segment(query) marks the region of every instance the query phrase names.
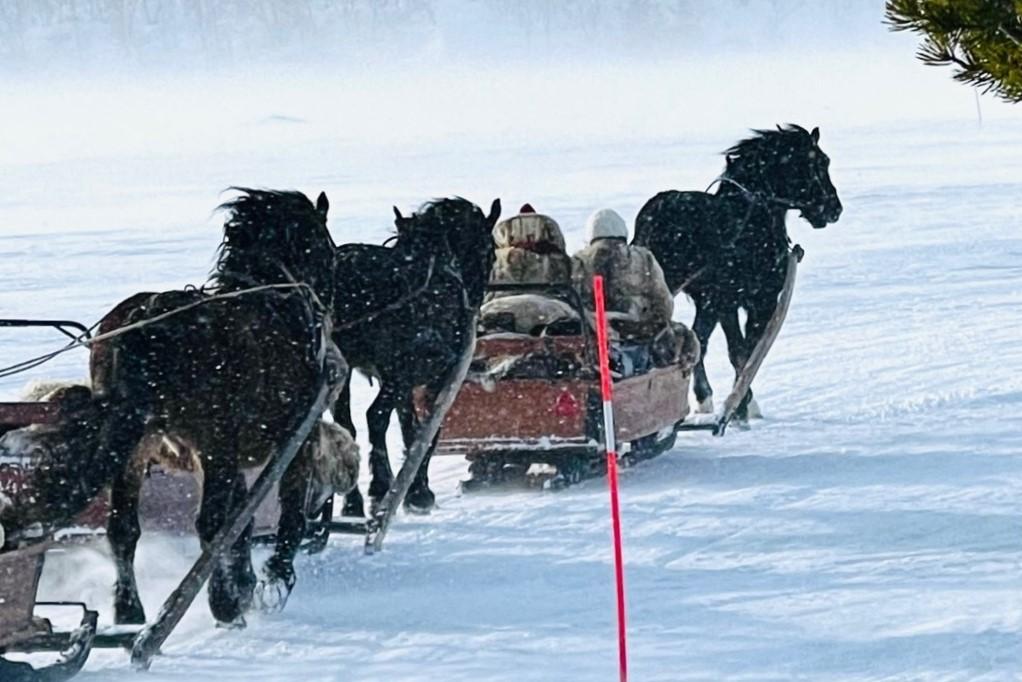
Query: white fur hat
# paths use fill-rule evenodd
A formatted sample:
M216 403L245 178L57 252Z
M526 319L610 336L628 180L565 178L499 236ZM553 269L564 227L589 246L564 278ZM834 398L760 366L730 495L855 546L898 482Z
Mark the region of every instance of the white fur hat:
M628 239L628 228L623 218L615 211L611 209L600 209L589 216L586 225L586 234L588 242L592 242L598 239L617 238Z

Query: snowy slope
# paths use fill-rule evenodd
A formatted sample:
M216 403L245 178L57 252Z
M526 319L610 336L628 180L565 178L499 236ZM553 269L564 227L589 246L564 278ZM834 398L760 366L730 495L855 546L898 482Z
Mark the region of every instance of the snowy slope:
M456 192L483 204L499 194L507 212L526 200L561 220L571 249L581 246L581 226L588 211L610 204L631 219L647 197L664 188L703 188L720 170L718 151L745 134L744 127L792 120L823 126L822 146L833 159L833 177L846 208L839 224L818 232L790 217L791 235L807 249L789 319L756 385L767 420L718 440L704 434L683 436L674 452L622 474L633 679L1017 679L1022 663L1022 436L1016 412L1022 404L1022 232L1022 114L999 107L978 127L969 92L944 81L949 106L937 112L891 104L901 121L865 120L781 97L737 111L665 120L671 103L655 98L649 127L634 110L595 121L528 108L524 133L491 107L478 104L465 124L440 118L446 100L424 102L432 117L421 130L373 89L333 92L330 107L295 89L295 98L238 100L227 83L203 83L187 88L83 96L65 106L55 94L31 92L15 99L0 129L22 131L0 147L0 258L0 315L73 317L91 323L127 294L203 280L218 242L217 190L234 183L328 191L332 228L337 241L381 241L387 234L391 203L407 208L433 196ZM431 469L440 509L427 518L400 516L381 555L364 557L355 539L337 538L323 555L299 560L299 585L283 615L253 616L245 632L216 631L201 601L146 678L152 680L598 680L616 676L607 496L601 480L559 494L458 495L464 463L448 458ZM44 576L43 598L87 598L109 619L113 568L98 546L52 556ZM146 537L138 554L144 600L151 615L197 551L194 542ZM2 333L3 365L59 345L52 335ZM81 680L134 680L122 652L100 652ZM85 373L85 354L72 352L30 376L77 378ZM711 379L722 397L730 377L720 338L710 349ZM368 115L345 127L351 103L382 106L379 122ZM0 396L13 397L28 377L0 380ZM356 380L360 411L372 397L371 388ZM691 318L687 304L679 300L679 320Z

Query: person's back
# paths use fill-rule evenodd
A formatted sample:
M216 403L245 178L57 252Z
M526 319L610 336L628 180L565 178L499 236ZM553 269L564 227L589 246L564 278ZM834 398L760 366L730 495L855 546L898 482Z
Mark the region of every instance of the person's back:
M532 284L540 287L523 292L491 290L487 293L481 312L481 325L485 331L505 331L537 335L571 322L577 327L578 315L564 300L564 286L571 285L571 261L566 252L564 239L557 222L548 216L537 213L526 203L516 215L501 222L494 228L495 260L490 279L489 286ZM555 286L546 288L541 285L564 285L560 290Z
M590 216L587 225L588 246L575 255L573 262L573 278L587 307L593 305L592 277L598 274L603 276L608 317L611 326L620 339L628 341L649 341L670 325L673 312L673 298L666 285L662 270L652 253L643 247L629 245L627 241L628 233L624 220L613 210L603 209Z
M565 248L565 242L559 226L551 217L536 212L527 203L517 215L500 222L494 229L495 261L490 280L490 284L507 284L570 283L571 267ZM496 292L489 296L495 299L503 294Z

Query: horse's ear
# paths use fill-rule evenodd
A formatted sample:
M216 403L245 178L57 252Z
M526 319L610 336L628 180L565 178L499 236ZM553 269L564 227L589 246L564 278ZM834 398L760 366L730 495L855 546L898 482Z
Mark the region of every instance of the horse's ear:
M393 211L395 215L395 222L401 222L405 219L397 206L393 206Z
M820 132L818 127L814 127L810 133L811 139L813 140L814 144L819 142L820 136Z
M499 198L497 198L492 201L489 217L488 215L487 220L490 230L494 227L501 214L501 203Z
M325 192L321 191L317 198L316 203L316 208L318 212L322 215L325 220L329 209L329 201Z

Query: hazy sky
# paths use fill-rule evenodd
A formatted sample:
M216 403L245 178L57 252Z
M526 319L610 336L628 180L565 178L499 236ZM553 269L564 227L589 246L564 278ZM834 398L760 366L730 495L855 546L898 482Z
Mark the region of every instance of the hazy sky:
M0 0L0 70L28 72L43 70L122 70L195 67L211 70L270 63L369 64L471 62L539 62L570 59L609 60L621 58L655 59L678 55L792 51L803 53L883 46L890 39L882 23L883 3L879 0L585 0L229 0L151 0L147 2L98 3L81 0L36 0L31 3Z

